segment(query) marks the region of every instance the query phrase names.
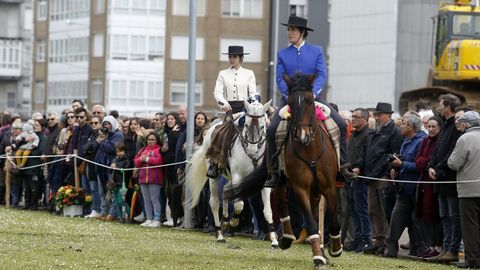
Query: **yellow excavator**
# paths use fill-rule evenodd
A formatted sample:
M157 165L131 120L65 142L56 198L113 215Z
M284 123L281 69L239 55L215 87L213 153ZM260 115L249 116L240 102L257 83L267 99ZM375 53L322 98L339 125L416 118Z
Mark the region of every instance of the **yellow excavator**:
M465 105L472 107L477 110L480 110L480 11L479 0L457 0L452 3L441 3L439 12L435 20L436 24L434 59L429 77L429 82L427 87L404 92L400 97L399 106L400 111L404 112L409 109L414 109L416 102L421 101L425 103L428 107L433 108L438 102L438 97L443 94L450 93L457 95Z

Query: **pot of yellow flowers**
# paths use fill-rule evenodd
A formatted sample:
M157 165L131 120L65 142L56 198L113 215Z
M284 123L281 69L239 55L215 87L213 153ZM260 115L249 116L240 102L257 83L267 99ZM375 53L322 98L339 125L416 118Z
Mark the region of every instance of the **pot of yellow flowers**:
M62 209L64 216L72 216L70 217L79 216L83 216L83 206L91 202L91 197L85 193L83 189L79 187L75 187L70 185L66 185L59 188L60 189L56 192L55 199L56 205L58 209Z

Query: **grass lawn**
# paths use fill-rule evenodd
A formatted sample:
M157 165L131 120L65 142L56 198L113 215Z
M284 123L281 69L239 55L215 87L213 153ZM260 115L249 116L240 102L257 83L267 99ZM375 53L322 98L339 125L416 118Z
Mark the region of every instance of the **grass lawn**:
M0 211L0 269L90 269L94 268L107 269L230 269L312 269L310 245L294 245L288 251L272 250L267 241L257 241L244 237L227 238L227 244L216 244L214 237L197 231L184 231L172 228L148 229L133 225L100 222L95 220L54 216L44 212L36 212L6 209L2 207ZM451 267L401 259L388 259L375 256L359 255L345 252L340 258L330 259L329 269L454 269Z

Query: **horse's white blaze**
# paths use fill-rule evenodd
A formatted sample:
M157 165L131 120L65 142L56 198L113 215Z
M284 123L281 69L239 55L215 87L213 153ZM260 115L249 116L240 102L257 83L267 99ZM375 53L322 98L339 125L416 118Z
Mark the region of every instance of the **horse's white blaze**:
M304 129L302 129L301 134L301 142L304 143L306 142L306 133Z

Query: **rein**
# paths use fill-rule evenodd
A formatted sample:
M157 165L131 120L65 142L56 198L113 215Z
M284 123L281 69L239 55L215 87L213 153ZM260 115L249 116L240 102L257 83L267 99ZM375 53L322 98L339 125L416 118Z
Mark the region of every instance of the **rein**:
M258 126L258 119L265 116L260 116L252 115L247 113L246 116L251 117L256 124L252 124L251 126L246 126L242 129L235 125L236 135L240 141L243 149L247 155L251 160L253 164L255 169L258 169L259 161L263 159L265 152L264 152L259 156L255 158L255 154L250 154L247 150L248 144L257 145L259 151L262 147L266 140L266 132L264 128L259 135L259 139L255 142L253 139L254 126ZM249 131L252 135L252 139L249 139L248 137ZM245 135L244 132L242 132L245 131Z

